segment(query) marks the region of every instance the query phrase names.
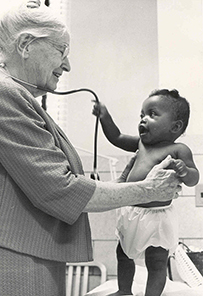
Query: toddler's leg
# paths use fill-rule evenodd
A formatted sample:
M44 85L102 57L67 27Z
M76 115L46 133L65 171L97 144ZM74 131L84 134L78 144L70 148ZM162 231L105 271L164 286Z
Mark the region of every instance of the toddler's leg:
M149 246L151 247L148 247L145 253L145 257L146 265L148 272L148 276L146 289L145 296L160 296L164 288L166 281L167 262L168 256L168 251L160 247L155 247Z
M133 259L130 259L124 252L119 241L116 252L117 254L117 269L118 283L119 291L115 292L117 293L110 294L108 294L112 296L123 295L132 295L131 289L135 271L135 265Z

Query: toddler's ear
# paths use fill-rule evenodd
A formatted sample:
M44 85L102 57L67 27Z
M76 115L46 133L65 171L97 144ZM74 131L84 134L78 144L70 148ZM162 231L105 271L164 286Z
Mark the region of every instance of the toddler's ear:
M173 122L171 127L171 131L174 133L180 132L183 127L183 123L182 120L178 120Z

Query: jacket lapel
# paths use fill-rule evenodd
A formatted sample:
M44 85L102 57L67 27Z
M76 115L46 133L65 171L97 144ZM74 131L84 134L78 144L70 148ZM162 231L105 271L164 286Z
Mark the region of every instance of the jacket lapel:
M38 103L34 98L33 103L33 105L38 114L42 117L46 124L46 129L53 135L55 142L56 146L60 148L64 153L65 154L70 165L71 171L75 174L84 174L84 173L81 161L79 156L75 149L65 134L61 129L54 121L50 116Z

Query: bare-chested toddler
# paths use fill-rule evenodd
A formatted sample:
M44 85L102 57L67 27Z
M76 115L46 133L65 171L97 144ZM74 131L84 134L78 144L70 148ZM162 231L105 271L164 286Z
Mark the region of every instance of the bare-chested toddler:
M190 148L184 144L179 142L175 142L185 131L188 124L190 109L189 104L186 99L180 96L178 90L172 90L163 89L153 91L143 103L141 113L139 127L138 125L139 136L133 136L122 134L114 122L105 105L101 103L95 103L93 110L93 115L99 115L103 131L108 140L114 145L124 150L136 153L135 162L125 182L140 181L144 179L153 166L161 162L167 155L171 155L174 160L172 168L176 171L178 176L185 185L189 186L193 186L197 184L199 179L199 173L194 162ZM135 269L135 264L140 265L146 265L148 274L145 296L160 296L165 286L168 254L176 248L178 241L178 224L176 212L171 200L168 202L153 202L136 206L124 207L119 210L117 225L117 234L119 241L117 248L118 276L118 284L119 290L115 293L108 295L132 295L132 286Z

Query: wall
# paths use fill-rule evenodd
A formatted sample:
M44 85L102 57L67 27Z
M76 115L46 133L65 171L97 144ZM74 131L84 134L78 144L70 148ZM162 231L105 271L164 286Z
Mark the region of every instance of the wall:
M202 71L203 67L203 31L202 0L197 0L193 1L189 0L170 1L164 0L157 0L158 28L158 40L159 62L159 83L160 87L177 88L183 96L184 96L189 100L191 108L191 113L190 122L186 132L186 136L202 135L203 126L202 115L202 101L203 79Z
M72 69L68 76L69 84L69 88L76 88L85 87L93 89L98 95L100 100L107 104L115 120L123 131L127 133L137 133L137 126L140 113L141 103L151 90L158 86L158 56L156 4L156 0L103 0L99 1L95 0L75 0L71 2L71 44L70 61ZM67 131L69 137L75 145L86 149L92 151L92 141L95 119L91 114L93 96L87 93L81 93L67 98L67 120L69 124ZM121 154L120 150L116 149L105 140L102 133L99 131L99 142L98 149L101 154Z

